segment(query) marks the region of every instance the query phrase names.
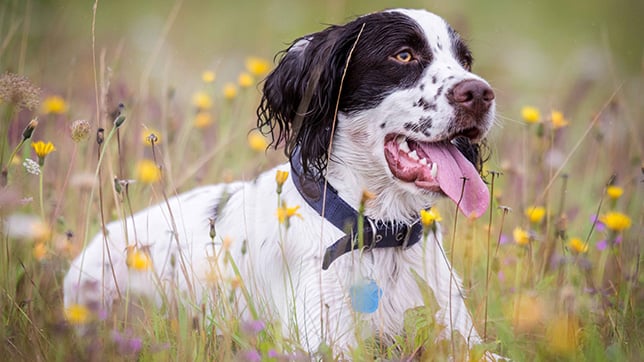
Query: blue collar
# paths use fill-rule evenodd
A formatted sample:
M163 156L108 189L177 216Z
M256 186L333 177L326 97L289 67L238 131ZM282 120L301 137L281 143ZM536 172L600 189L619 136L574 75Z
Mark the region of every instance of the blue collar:
M327 192L324 194L325 181L323 177L316 178L304 172L301 163L299 150L295 150L290 160L293 173L292 179L301 196L306 200L309 205L328 221L347 234L327 248L323 260L322 269L327 270L331 263L344 254L360 248L357 240L359 213L342 199L334 188L327 182ZM365 249L399 247L406 249L421 240L423 228L418 219L413 224L405 224L393 226L391 222L379 222L363 215L363 237ZM325 210L323 216L322 209L326 203Z

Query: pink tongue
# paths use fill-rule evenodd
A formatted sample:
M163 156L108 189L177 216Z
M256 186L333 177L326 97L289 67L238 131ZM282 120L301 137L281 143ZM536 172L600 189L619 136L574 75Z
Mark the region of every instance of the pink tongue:
M466 159L463 155L453 144L440 144L428 143L420 145L432 162L437 163L437 180L442 191L457 204L465 215L469 217L479 217L486 211L489 205L489 190L479 175L472 163ZM467 179L463 189L463 178Z

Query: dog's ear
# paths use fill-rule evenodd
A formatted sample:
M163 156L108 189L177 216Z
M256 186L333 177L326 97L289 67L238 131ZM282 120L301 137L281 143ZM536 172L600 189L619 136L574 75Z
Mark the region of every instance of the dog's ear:
M301 161L305 172L316 170L315 174L322 175L327 163L327 155L342 76L350 50L357 36L357 32L347 29L348 24L343 26L332 26L320 32L298 39L283 53L278 65L266 78L263 88L263 96L257 111L257 127L266 135L271 135L271 145L276 148L284 143L286 156L291 158L296 147L300 148Z

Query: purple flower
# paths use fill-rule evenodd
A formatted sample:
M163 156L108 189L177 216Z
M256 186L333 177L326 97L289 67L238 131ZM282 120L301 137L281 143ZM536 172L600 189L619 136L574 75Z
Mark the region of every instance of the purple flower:
M241 358L243 361L252 362L257 362L261 361L261 357L260 353L256 350L252 349L254 350L249 350L244 352L241 354Z
M140 352L143 346L142 338L132 336L132 332L128 330L123 333L113 330L112 333L112 340L114 341L118 348L119 353L131 355Z
M500 282L504 282L506 278L505 277L505 273L503 271L499 271L497 275Z
M498 241L500 245L503 245L508 243L508 236L504 234L501 234Z
M242 322L241 327L242 331L247 334L250 335L256 335L263 330L264 330L265 326L264 322L260 320L249 320L251 321L246 321Z
M602 251L606 249L608 245L608 244L607 240L602 240L598 242L597 241L596 246L597 250Z
M602 223L599 219L598 215L591 215L590 219L591 223L593 223L595 228L598 232L602 232L606 230L604 223Z
M267 352L267 356L270 358L277 358L279 355L277 351L273 349L271 349Z

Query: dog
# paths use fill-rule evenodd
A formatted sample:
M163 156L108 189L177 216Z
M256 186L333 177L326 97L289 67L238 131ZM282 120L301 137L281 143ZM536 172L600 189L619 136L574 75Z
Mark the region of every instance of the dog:
M160 305L175 296L197 312L201 306L215 313L227 280L237 279L237 287L229 286L244 318L252 318L252 311L264 311L284 328L283 333L313 352L323 343L345 352L356 344L355 327L360 324L384 342L403 333L404 311L423 305L425 292L431 289L439 307L435 317L447 339L456 331L472 346L482 342L464 302L462 291L442 248L440 225L430 229L418 219L420 211L430 209L440 197L450 197L466 217L482 216L489 204L489 191L481 177L482 146L495 118L495 94L488 82L471 72L472 56L463 39L442 18L424 10L395 9L368 14L295 40L283 53L275 69L264 79L262 99L257 111L259 129L267 135L275 148L283 146L289 161L258 176L254 181L204 186L179 195L141 211L124 221L112 222L92 240L72 264L64 282L64 302L109 310L114 302L126 295L147 295ZM142 273L127 267L131 245L138 245L149 257L152 270ZM212 268L216 269L220 287L212 287Z

